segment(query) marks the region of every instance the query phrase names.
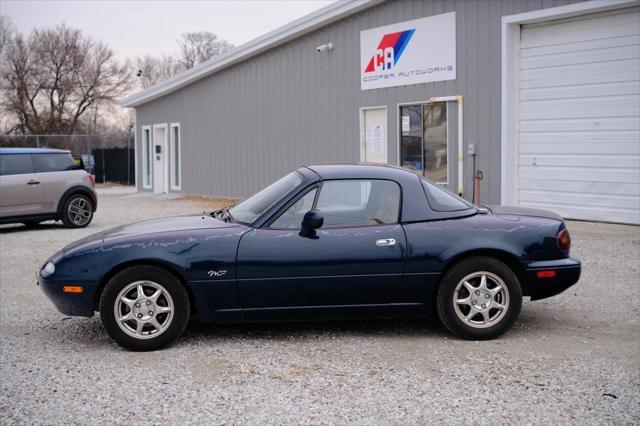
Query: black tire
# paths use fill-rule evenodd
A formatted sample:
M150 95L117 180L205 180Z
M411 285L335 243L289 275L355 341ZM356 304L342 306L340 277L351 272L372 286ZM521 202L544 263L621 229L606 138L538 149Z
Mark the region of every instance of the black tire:
M92 221L94 210L93 204L87 196L80 193L76 193L70 195L65 201L62 210L61 218L65 226L69 228L80 228L85 227ZM83 210L88 214L88 220L77 221L77 216L74 216L70 210L70 206L77 202L82 203L84 207Z
M161 349L175 342L183 333L188 323L190 316L190 306L187 292L183 285L171 272L159 267L147 265L130 266L113 276L106 285L100 299L99 310L102 323L108 334L123 348L134 351L151 351ZM138 338L126 333L116 321L115 314L116 301L120 293L128 286L139 281L149 281L161 286L168 292L173 304L173 310L171 319L166 328L155 337Z
M522 303L522 289L516 274L504 263L494 258L488 257L473 257L461 261L453 266L445 275L438 290L436 303L438 316L445 327L455 335L461 338L471 340L487 340L495 338L509 330L520 314ZM495 315L495 323L486 319L481 311L471 317L471 322L484 322L484 325L469 324L458 315L471 315L472 305L468 306L469 310L465 312L461 311L467 306L454 301L459 297L465 299L466 294L462 294L463 280L468 277L478 284L482 278L473 276L481 272L487 272L489 278L484 278L492 285L496 284L492 280L497 277L506 287L505 292L496 295L498 303L507 301L505 312L497 308L489 309L487 315ZM482 296L495 303L494 295L481 294L474 299L470 291L464 290L468 295L470 301L474 301L479 309ZM456 295L456 289L460 283L460 292ZM498 289L497 284L492 289Z

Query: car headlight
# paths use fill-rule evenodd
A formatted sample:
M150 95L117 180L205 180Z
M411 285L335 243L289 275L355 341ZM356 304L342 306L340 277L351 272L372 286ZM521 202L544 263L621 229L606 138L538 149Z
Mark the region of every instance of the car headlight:
M55 267L54 263L50 261L41 269L40 273L43 278L45 278L51 276L55 271Z

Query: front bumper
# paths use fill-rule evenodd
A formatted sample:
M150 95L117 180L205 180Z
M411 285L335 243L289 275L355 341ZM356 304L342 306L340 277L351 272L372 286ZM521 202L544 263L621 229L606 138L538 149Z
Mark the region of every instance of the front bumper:
M37 284L48 298L53 302L58 311L66 315L73 316L80 316L89 317L93 316L94 310L94 301L97 285L92 283L78 282L68 280L60 281L42 278L39 271L37 271ZM63 292L63 286L83 286L83 293L67 293Z
M532 301L547 298L559 294L578 282L581 272L581 262L574 259L568 258L558 260L548 261L532 262L526 265L525 271L526 281L526 295L530 296ZM555 276L541 278L537 276L539 271L555 271Z

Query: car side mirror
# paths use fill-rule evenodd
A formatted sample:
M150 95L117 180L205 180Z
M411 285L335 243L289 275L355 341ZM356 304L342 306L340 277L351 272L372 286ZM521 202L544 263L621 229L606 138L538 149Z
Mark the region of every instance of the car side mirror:
M311 237L315 235L315 230L323 226L324 220L322 213L318 210L309 210L304 216L302 221L300 235L303 236Z

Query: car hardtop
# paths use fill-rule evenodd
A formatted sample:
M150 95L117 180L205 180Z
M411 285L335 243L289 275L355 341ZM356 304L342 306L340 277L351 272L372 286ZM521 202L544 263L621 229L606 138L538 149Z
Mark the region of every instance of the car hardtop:
M360 163L342 163L338 164L320 164L303 166L297 170L310 180L364 179L381 179L395 181L402 189L401 212L401 223L407 223L447 219L473 215L478 211L475 206L471 206L467 209L443 212L432 209L429 203L419 175L413 171L392 165ZM310 179L310 175L316 177Z
M10 148L0 148L0 155L15 154L61 154L70 153L70 151L66 150L46 148L29 148L14 147Z
M359 163L341 163L339 164L323 164L309 165L304 166L316 173L322 180L343 179L387 179L396 181L400 181L406 179L415 179L417 175L413 172L400 167L383 164Z

